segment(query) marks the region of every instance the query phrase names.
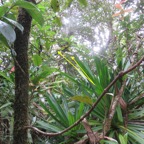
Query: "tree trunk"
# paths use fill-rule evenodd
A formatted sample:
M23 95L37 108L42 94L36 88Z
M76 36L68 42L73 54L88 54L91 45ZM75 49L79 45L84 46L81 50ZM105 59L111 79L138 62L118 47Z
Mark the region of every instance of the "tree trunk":
M14 44L14 48L17 55L15 59L15 93L14 112L14 123L13 140L13 144L27 144L28 142L28 134L26 129L23 127L28 125L28 108L29 98L28 93L29 85L28 58L28 46L30 31L32 18L31 17L24 9L21 8L20 7L17 21L24 27L24 29L23 33L19 30L17 28L15 29L16 35L16 40ZM29 1L33 1L31 0L26 0Z

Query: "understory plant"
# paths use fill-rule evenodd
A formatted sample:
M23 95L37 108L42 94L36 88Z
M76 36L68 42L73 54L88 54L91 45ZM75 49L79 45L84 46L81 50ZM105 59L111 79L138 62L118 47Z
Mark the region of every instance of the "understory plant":
M46 94L45 99L45 103L41 102L40 104L43 109L44 113L48 115L47 120L43 121L37 121L38 127L44 129L49 132L59 132L65 129L73 124L90 109L93 103L99 98L100 94L104 91L107 86L116 76L120 71L127 70L131 66L129 61L121 56L121 59L117 56L116 61L117 68L115 70L112 65L108 65L106 60L103 60L96 56L93 57L93 69L91 70L86 61L82 61L77 58L78 57L74 57L67 59L61 52L61 56L65 58L74 68L78 72L76 76L73 76L62 72L61 74L68 79L74 84L69 87L66 85L62 85L62 91L59 96ZM125 144L144 143L144 131L143 127L144 123L143 118L144 114L143 105L143 95L142 82L138 75L137 75L136 71L142 72L141 65L140 67L121 78L117 81L103 97L96 106L92 112L88 115L87 119L88 123L91 127L93 132L99 133L100 142L101 144L106 143L118 143ZM80 124L64 134L62 141L64 143L73 143L78 141L87 134L87 130Z

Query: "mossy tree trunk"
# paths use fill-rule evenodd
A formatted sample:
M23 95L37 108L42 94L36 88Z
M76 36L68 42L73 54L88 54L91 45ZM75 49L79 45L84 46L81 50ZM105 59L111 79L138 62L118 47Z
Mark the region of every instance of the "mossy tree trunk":
M13 140L13 144L27 144L28 142L28 134L26 129L23 127L28 125L28 110L29 98L28 94L29 86L29 75L28 68L29 70L28 61L28 47L30 31L32 18L31 17L26 11L26 10L21 8L20 7L17 21L24 27L24 29L23 33L19 30L17 28L15 29L16 33L16 40L14 44L14 48L17 55L15 59L15 93L14 112L14 123ZM34 0L25 0L31 2Z

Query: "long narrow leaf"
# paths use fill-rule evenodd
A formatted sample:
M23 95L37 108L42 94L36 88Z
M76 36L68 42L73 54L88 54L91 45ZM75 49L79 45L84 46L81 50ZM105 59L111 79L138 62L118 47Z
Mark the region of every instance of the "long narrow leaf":
M43 104L45 103L40 102L41 107L51 116L54 120L60 124L65 127L65 126L62 121L57 118L57 116L56 116L50 112L49 108L48 108Z
M0 107L0 110L11 105L11 103L9 102L5 104Z
M63 130L64 129L62 129L57 126L53 126L55 125L49 124L47 121L47 123L43 121L37 121L37 125L38 123L42 129L43 128L47 130L50 130L54 132L59 132ZM39 127L39 126L38 125L38 127Z
M46 98L49 103L49 104L53 110L62 122L67 128L68 125L68 121L66 116L63 111L61 107L57 102L54 97L50 96L47 95Z
M84 109L84 103L80 103L78 111L76 113L76 120L77 120L83 115Z
M10 82L13 83L13 82L10 77L5 74L4 72L0 72L0 76L1 76Z
M122 129L127 130L128 134L131 138L135 140L140 144L144 144L144 139L140 137L137 133L129 129L122 126L120 126Z
M22 33L24 29L24 27L22 25L15 21L6 17L2 17L5 19L11 24L18 28Z

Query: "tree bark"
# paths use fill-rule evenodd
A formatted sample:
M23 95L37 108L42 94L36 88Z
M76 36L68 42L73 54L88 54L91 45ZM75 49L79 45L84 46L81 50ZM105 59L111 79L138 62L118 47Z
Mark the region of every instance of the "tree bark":
M32 18L31 17L26 11L26 10L21 8L20 7L17 21L24 27L24 29L23 33L18 29L17 28L15 29L16 35L16 40L14 44L14 48L17 55L16 54L15 61L15 93L14 112L14 121L13 140L13 144L27 144L28 142L28 133L26 129L23 127L28 125L28 110L29 98L28 94L29 86L29 75L28 68L29 70L28 63L28 46L30 31ZM33 1L31 0L25 0L31 2Z

